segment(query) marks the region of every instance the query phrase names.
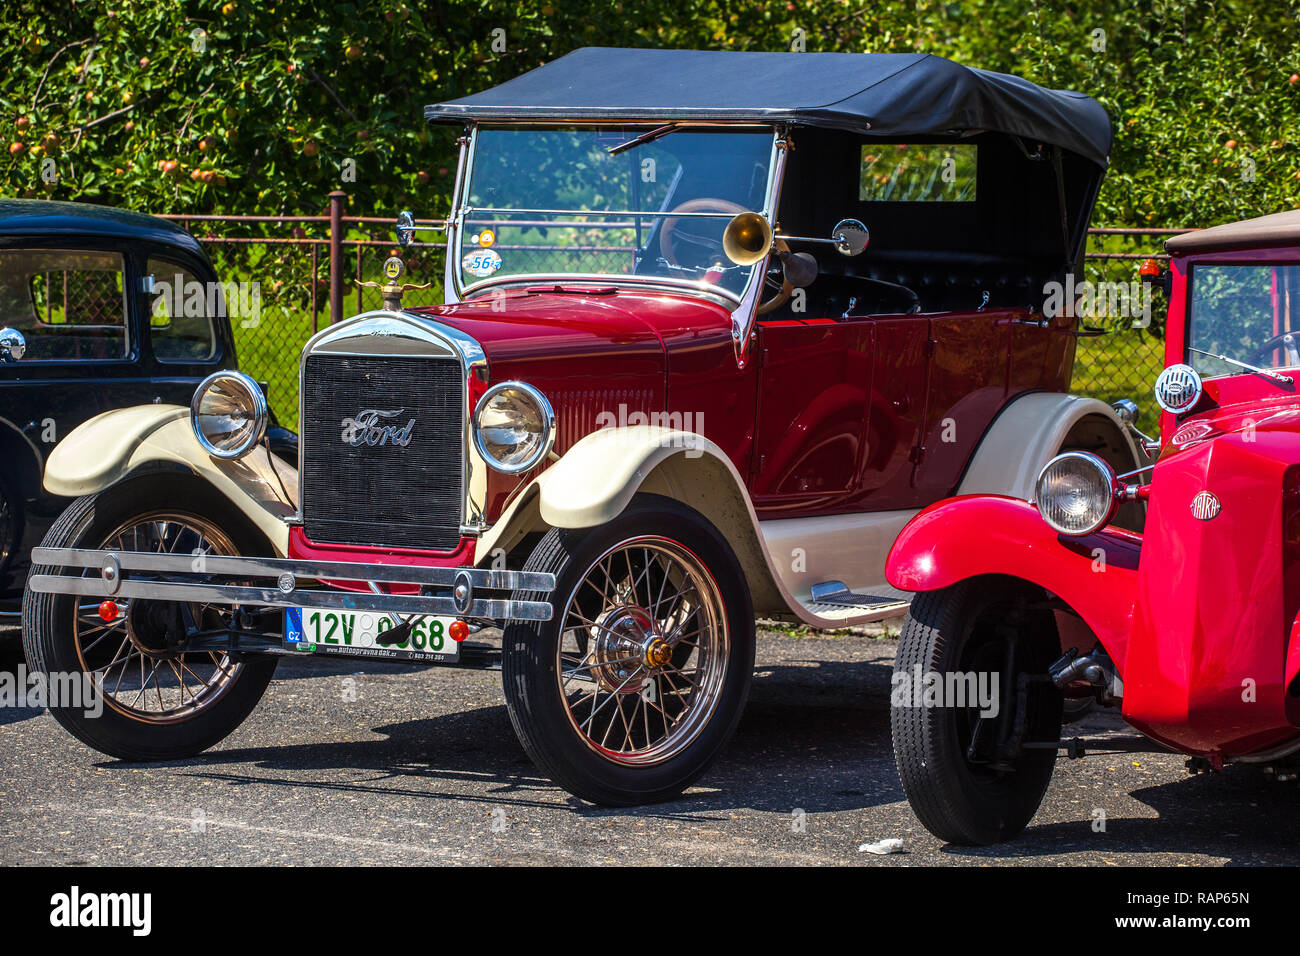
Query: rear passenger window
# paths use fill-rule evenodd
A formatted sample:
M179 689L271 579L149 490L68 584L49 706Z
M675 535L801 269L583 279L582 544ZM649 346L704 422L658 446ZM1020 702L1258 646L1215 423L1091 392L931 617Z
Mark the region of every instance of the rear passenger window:
M150 327L153 352L160 362L182 363L206 361L216 356L216 345L213 316L222 312L222 290L214 284L201 282L184 267L162 259L149 259L146 271L154 277L150 315Z
M123 256L117 253L81 251L35 250L0 250L0 324L20 330L27 342L24 361L96 361L120 360L129 354Z

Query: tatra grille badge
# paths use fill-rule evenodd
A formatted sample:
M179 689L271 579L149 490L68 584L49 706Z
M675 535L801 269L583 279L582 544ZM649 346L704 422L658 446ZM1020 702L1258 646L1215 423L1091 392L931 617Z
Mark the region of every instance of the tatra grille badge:
M365 445L373 446L394 445L404 447L410 444L416 419L411 417L404 426L382 420L393 419L405 410L400 408L395 410L366 409L358 412L356 417L342 419L341 441L356 448Z
M1213 519L1221 512L1221 505L1219 499L1212 493L1208 491L1201 491L1194 498L1191 504L1192 516L1198 520L1207 521Z

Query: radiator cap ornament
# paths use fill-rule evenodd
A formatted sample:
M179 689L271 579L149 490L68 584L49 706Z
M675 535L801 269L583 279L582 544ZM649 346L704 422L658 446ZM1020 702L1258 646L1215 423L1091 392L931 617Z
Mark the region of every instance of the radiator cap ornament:
M382 265L382 273L386 281L382 284L370 281L357 283L362 287L379 288L382 297L384 309L397 312L402 311L402 296L407 291L430 288L431 282L419 285L407 283L399 285L399 281L406 272L406 266L403 260L396 256L389 256Z

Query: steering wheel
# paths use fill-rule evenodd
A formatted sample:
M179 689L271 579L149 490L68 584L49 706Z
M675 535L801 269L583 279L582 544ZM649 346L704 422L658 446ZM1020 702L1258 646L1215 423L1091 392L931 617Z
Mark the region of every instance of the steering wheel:
M1300 332L1283 332L1272 336L1250 353L1246 360L1251 364L1262 365L1264 359L1267 354L1279 348L1285 349L1287 356L1287 364L1293 366L1300 366Z
M680 218L671 218L673 213L717 211L735 214L747 211L745 207L731 201L710 197L701 197L683 202L670 211L660 230L660 251L663 259L671 266L680 268L674 249L676 233ZM766 274L763 280L765 288L773 290L773 294L758 306L757 314L762 315L774 310L786 302L792 293L793 287L778 270L779 266ZM723 251L719 241L691 236L693 242L716 247L715 262L723 260ZM777 252L787 253L789 249L784 240L776 240L774 247Z
M741 205L725 200L707 197L702 197L683 202L671 210L669 214L693 212L727 212L734 215L746 211ZM681 220L677 218L666 218L661 228L659 240L661 255L670 266L679 267L674 248L677 228ZM716 247L717 253L722 254L721 241L690 236L690 241Z
M763 277L764 288L773 291L771 297L760 303L756 311L756 315L764 315L780 307L789 299L793 291L793 285L785 279L783 267L779 261L774 261ZM776 239L774 246L775 251L781 253L789 253L789 248L784 239Z

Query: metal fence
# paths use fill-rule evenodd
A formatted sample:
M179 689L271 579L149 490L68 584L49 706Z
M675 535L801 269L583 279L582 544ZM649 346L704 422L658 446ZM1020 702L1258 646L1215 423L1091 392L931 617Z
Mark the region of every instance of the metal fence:
M382 259L398 252L391 218L344 216L345 193L330 193L327 215L297 217L165 216L191 231L204 246L222 282L258 282L261 312L254 318L236 317L232 323L242 369L268 385L270 402L283 425L298 428L298 359L302 345L315 331L358 312L381 307L379 290L359 283L379 279ZM1153 302L1150 327L1145 327L1131 315L1084 317L1083 325L1106 330L1106 334L1078 339L1072 391L1110 401L1123 397L1138 397L1144 425L1153 426L1156 415L1151 402L1142 401L1163 364L1163 301ZM1136 280L1139 260L1157 255L1160 239L1186 229L1091 229L1082 281L1130 284ZM415 306L441 304L445 243L416 241L401 251L409 271L402 281L430 287L407 293L403 302ZM559 251L553 246L497 244L496 249L511 253L511 261L544 255L551 262ZM590 247L583 254L600 253L611 274L626 271L628 250L617 247ZM442 225L438 220L416 220L417 226L428 228Z

